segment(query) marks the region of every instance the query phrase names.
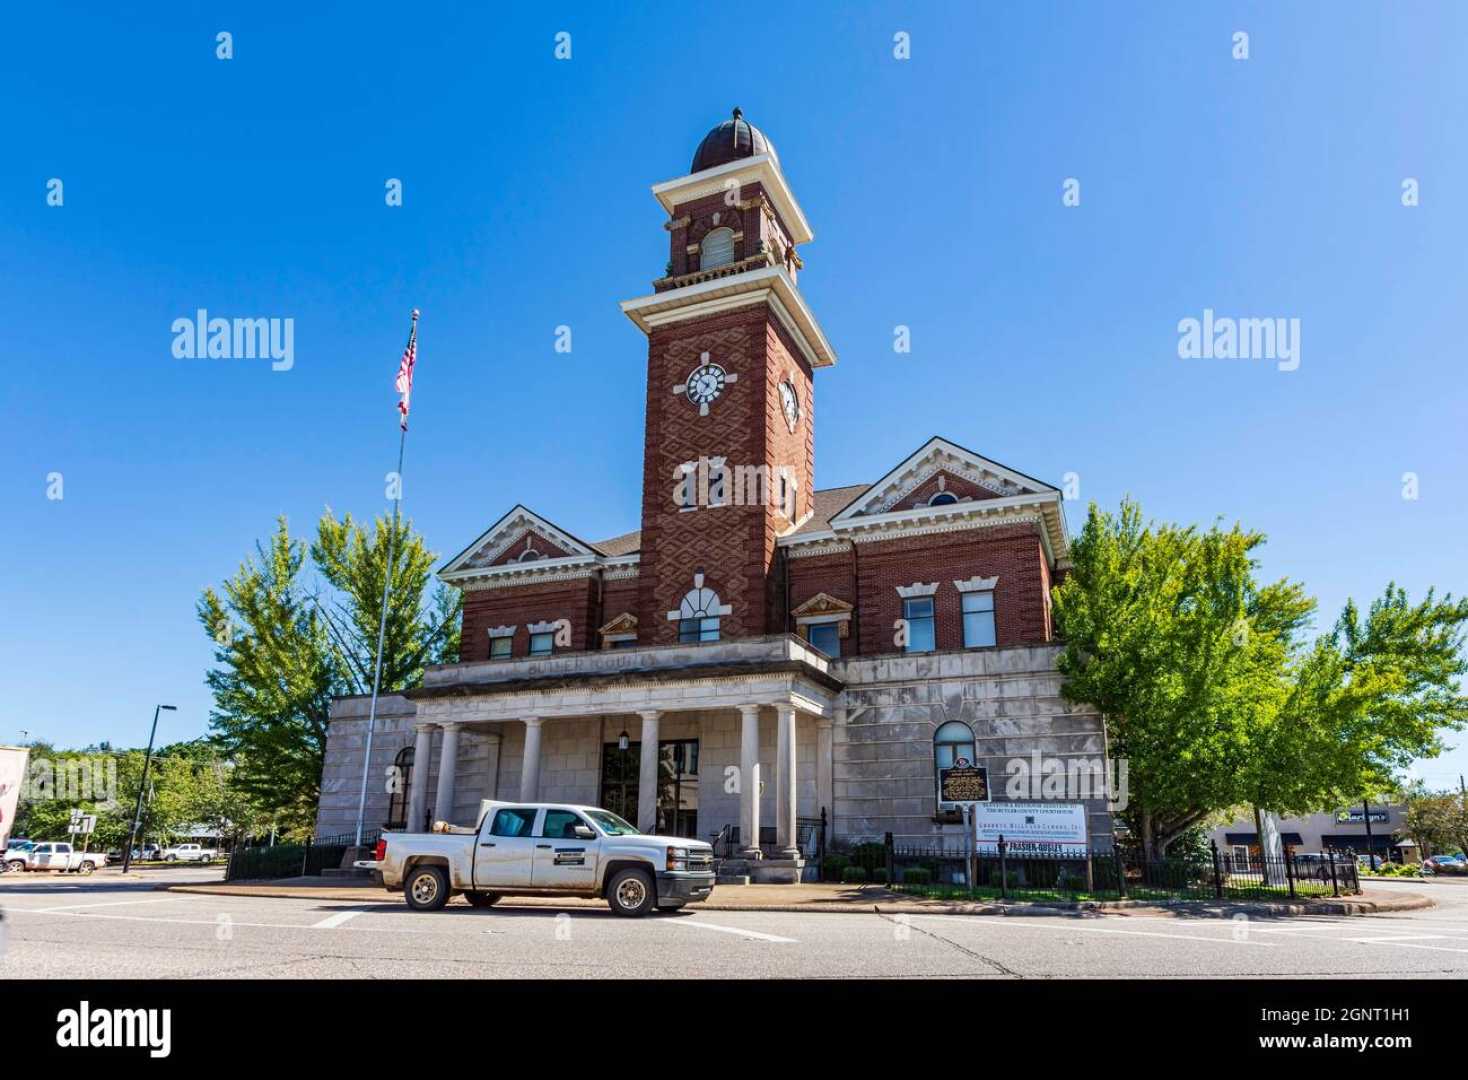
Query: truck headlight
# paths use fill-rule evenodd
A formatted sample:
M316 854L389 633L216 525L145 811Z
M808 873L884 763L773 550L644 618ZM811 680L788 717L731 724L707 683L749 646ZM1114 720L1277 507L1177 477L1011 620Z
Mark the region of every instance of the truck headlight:
M669 847L667 853L666 868L670 871L684 870L687 868L688 852L687 848Z

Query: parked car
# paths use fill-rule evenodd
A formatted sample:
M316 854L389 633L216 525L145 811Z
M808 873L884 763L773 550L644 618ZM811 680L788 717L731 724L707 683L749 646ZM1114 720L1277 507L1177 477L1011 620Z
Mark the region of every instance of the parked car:
M35 847L35 841L11 839L7 844L3 860L3 872L20 872L26 869L27 854Z
M507 895L603 897L617 915L637 917L655 909L676 910L689 903L707 900L714 888L713 849L706 841L643 834L619 816L602 808L565 804L482 801L478 824L472 828L437 824L432 833L384 833L371 860L360 860L353 865L377 872L388 891L403 891L407 905L415 911L438 911L455 894L463 894L474 907L488 908Z
M1332 880L1332 863L1330 853L1299 853L1294 856L1294 873L1297 878L1311 878L1326 882ZM1335 872L1338 877L1344 872L1344 868L1350 865L1351 859L1337 854L1334 860Z
M28 871L61 872L75 872L88 875L108 864L107 854L99 851L83 852L75 849L72 844L64 842L45 842L36 844L26 854L24 869Z
M1459 875L1468 874L1468 861L1461 856L1455 855L1437 855L1424 860L1423 868L1435 874L1452 875Z
M216 848L207 848L195 843L187 843L169 847L162 850L161 859L166 862L184 861L189 862L212 862L220 856Z

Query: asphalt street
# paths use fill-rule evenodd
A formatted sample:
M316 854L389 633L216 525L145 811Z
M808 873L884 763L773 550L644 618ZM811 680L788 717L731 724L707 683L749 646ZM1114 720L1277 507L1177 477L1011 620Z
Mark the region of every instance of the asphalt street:
M1371 916L1225 919L1114 913L1010 916L911 915L696 911L626 920L601 911L503 907L480 911L457 901L439 914L411 913L398 898L373 892L367 902L210 896L157 891L158 881L217 880L220 871L203 869L73 877L0 878L0 908L5 914L0 979L111 978L537 978L560 979L661 978L757 979L794 978L990 979L1236 977L1468 977L1468 887L1375 883L1373 889L1428 892L1440 905L1434 910Z

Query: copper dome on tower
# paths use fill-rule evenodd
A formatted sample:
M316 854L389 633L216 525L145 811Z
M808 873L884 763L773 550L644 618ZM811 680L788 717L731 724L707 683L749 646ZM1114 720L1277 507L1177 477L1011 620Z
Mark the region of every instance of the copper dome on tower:
M694 156L690 172L695 173L740 159L768 153L778 167L778 156L772 143L762 131L743 119L742 109L735 107L731 118L717 125L704 137Z

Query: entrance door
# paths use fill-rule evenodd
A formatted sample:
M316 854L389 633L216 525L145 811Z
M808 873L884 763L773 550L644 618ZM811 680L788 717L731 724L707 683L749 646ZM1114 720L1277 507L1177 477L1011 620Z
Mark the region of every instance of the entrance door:
M474 886L491 892L494 888L527 887L532 884L532 866L536 840L533 826L541 812L535 808L498 808L488 830L479 835L474 868Z
M532 885L537 888L559 888L592 891L594 887L600 840L577 837L575 831L577 826L591 827L580 815L571 810L549 809L545 813L541 828L537 831L533 858Z
M658 760L657 833L663 835L697 838L699 739L660 741ZM605 744L603 749L600 805L631 822L637 822L640 779L640 743L630 742L627 750L619 750L615 743Z

